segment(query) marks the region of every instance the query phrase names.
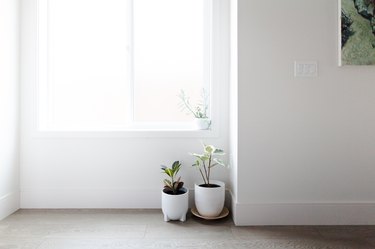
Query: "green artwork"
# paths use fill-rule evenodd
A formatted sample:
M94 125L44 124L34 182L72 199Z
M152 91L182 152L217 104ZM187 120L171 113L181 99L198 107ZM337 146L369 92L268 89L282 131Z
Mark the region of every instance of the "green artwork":
M341 14L340 19L341 23L340 42L340 65L375 65L375 0L341 0Z

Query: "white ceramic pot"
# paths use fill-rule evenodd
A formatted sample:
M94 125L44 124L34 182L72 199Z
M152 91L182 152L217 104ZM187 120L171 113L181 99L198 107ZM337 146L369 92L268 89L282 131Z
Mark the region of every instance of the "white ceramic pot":
M197 129L201 130L205 130L209 129L211 124L211 120L207 118L195 118L195 125Z
M220 181L210 181L210 183L215 184L220 186L212 188L199 186L200 185L195 184L195 204L196 208L200 215L208 217L215 217L219 216L222 211L224 206L225 196L225 183Z
M164 221L177 220L183 221L183 223L186 219L186 214L188 210L188 202L189 190L185 188L181 188L183 189L181 190L185 192L184 194L176 195L167 194L162 189L162 211L164 215Z

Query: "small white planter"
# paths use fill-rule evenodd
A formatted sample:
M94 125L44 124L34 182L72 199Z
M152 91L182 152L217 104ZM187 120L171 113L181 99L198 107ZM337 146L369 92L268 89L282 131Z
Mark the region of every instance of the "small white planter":
M219 187L211 188L206 187L202 187L196 184L195 185L195 204L196 208L200 215L207 217L215 217L219 216L222 211L224 207L225 195L225 183L220 181L209 181L213 184L219 185Z
M202 130L207 130L209 129L211 124L211 120L207 118L195 118L195 125L197 129Z
M177 220L179 220L183 222L186 220L186 214L188 210L188 202L189 190L185 188L181 188L183 189L181 190L185 192L184 194L176 195L167 194L162 189L162 211L164 215L164 221Z

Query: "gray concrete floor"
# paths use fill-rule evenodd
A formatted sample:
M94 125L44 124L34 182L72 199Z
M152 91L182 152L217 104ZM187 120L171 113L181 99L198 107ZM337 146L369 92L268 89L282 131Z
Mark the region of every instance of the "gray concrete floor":
M164 222L161 210L20 210L0 222L0 249L112 249L135 248L144 249L151 248L196 249L203 248L228 249L232 248L277 249L292 248L307 249L338 249L351 248L355 249L370 248L375 248L375 226L317 226L235 227L230 218L217 221L205 221L189 215L186 223L176 222Z

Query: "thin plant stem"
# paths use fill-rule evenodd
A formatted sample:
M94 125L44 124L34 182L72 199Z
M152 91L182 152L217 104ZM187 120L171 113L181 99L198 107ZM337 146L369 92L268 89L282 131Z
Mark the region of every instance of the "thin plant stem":
M202 171L200 167L199 170L204 181L204 184L207 184L206 180Z
M208 185L210 185L209 179L210 179L211 165L212 156L211 154L209 158L208 171Z
M205 183L209 184L209 177L206 166L205 162L203 160L203 166L205 173L205 177L206 175L207 183L205 180Z
M182 100L186 108L197 118L199 118L197 116L190 106L190 103L187 101L186 100L184 97Z
M174 187L174 180L173 173L171 177L172 179L172 188L173 194L176 194L177 191Z

